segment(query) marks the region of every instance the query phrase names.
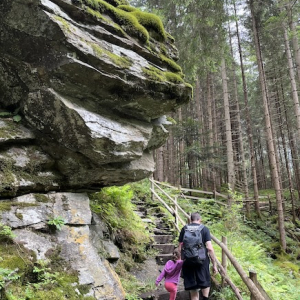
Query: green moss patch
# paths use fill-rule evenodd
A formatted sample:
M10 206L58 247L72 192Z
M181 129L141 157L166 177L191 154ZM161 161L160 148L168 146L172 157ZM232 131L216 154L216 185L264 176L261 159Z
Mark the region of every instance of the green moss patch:
M128 12L132 12L136 10L137 10L137 9L129 5L119 5L118 8Z
M0 252L1 256L0 267L2 269L9 269L14 270L18 268L20 273L21 272L28 269L28 267L31 263L31 262L25 259L26 260L23 259L24 251L20 253L18 253L16 248L15 245L6 243L1 243L0 246Z
M109 51L102 48L98 45L93 43L91 46L93 49L96 56L100 57L105 56L109 57L112 62L116 65L123 69L128 68L132 65L132 61L129 59L125 57L122 57L110 52Z
M83 3L101 14L107 14L117 23L122 26L125 31L129 34L137 38L144 43L149 43L149 32L147 31L152 31L156 33L159 40L164 41L167 39L167 34L164 29L164 27L160 18L154 14L143 12L126 4L127 5L122 4L121 1L113 0L114 1L92 0L83 0ZM100 18L100 16L96 13L92 14Z
M142 25L149 31L153 30L154 32L158 34L157 39L157 40L164 41L166 40L167 36L162 23L161 19L157 16L153 14L140 11L141 10L135 10L130 13L135 16L139 23Z
M152 66L148 67L150 68L142 68L143 71L146 76L150 79L154 81L158 81L161 82L166 81L178 84L183 83L184 83L184 81L179 74L174 73L170 72L166 72L159 70L159 69Z
M66 20L63 18L59 16L55 16L55 19L61 23L67 32L71 32L70 23Z
M46 196L47 195L42 194L34 194L35 199L39 202L43 203L47 203L52 201Z
M175 73L169 72L165 72L165 76L167 81L175 83L184 83L184 81L181 77L181 76Z
M19 202L6 201L2 200L4 201L0 201L0 211L7 211L11 210L12 207L15 206L19 208L22 208L36 206L38 205L33 203Z
M122 5L128 5L128 1L124 0L107 0L105 1L112 5L116 7Z
M131 35L138 38L141 41L145 43L149 41L149 34L146 29L142 26L134 16L127 12L117 8L105 1L99 0L83 0L84 4L88 5L93 9L100 12L102 14L107 14L117 23L122 26L123 26L124 31Z
M181 77L183 75L182 70L182 68L176 63L172 60L165 56L166 55L161 54L160 56L161 60L165 63L174 71L180 73Z
M0 242L0 274L1 294L0 298L4 300L23 300L27 299L44 300L62 300L69 299L90 300L95 298L89 296L85 297L84 295L89 289L79 285L77 272L71 270L67 263L60 259L54 257L50 257L50 262L44 261L37 261L34 253L25 249L22 245L18 245L11 243ZM7 281L10 283L6 285Z
M165 76L164 78L163 72L161 72L157 69L151 66L150 68L142 68L143 72L147 75L148 78L154 81L158 81L161 82L165 81Z

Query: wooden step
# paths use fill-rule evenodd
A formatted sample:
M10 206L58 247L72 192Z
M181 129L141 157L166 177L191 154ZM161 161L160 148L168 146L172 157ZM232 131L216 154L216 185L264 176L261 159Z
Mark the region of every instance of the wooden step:
M153 232L155 236L156 235L166 235L170 234L170 229L168 228L163 228L163 229L161 228L157 229L159 228L154 228Z
M165 265L165 264L167 261L172 259L173 257L173 255L171 254L159 254L154 258L156 259L156 263L159 265Z
M156 244L160 244L169 243L173 241L174 237L171 235L154 235L152 236Z
M162 254L173 254L173 252L175 248L174 244L153 244L152 247L157 250Z

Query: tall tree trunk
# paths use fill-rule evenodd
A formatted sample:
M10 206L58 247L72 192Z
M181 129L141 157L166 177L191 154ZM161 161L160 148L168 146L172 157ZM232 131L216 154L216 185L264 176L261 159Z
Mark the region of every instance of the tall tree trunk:
M294 69L291 51L290 48L289 43L287 30L284 23L283 28L284 34L285 48L287 57L289 72L290 79L292 92L292 98L293 98L295 114L297 123L297 128L298 136L300 139L300 109L298 96L296 82L295 78Z
M176 172L175 168L176 168L174 157L175 150L174 149L174 134L172 129L170 129L169 132L168 146L169 156L169 182L173 185L175 185L175 176Z
M240 107L238 94L237 77L234 59L232 65L233 73L234 97L235 101L235 111L236 118L235 122L238 129L238 143L240 162L241 166L242 180L242 189L245 195L246 200L248 200L249 196L248 184L246 167L245 154L244 148L243 137L241 122ZM230 27L228 26L230 41L231 54L233 58L233 51L231 35ZM249 215L249 212L246 213Z
M231 121L230 116L230 109L228 91L227 77L225 61L224 56L222 59L221 65L222 83L223 89L224 111L225 117L226 137L227 159L228 184L230 189L231 188L234 192L235 186L235 176L234 159L232 141Z
M289 26L291 31L292 37L292 42L294 55L296 63L296 67L298 76L298 81L300 85L300 49L299 45L298 40L296 25L293 19L292 5L289 1L287 11L288 9L289 22Z
M258 34L256 18L254 10L254 1L250 0L250 6L252 21L254 42L256 51L256 55L259 73L259 77L261 88L263 101L265 122L265 126L267 142L269 150L270 164L272 179L275 190L277 204L278 220L279 232L280 238L280 242L281 246L284 251L286 250L286 238L284 224L284 217L283 213L281 192L280 187L279 176L277 167L275 151L274 147L272 131L268 103L268 93L266 84L265 80L265 76L261 54L260 44Z
M247 130L248 139L250 151L250 156L251 170L253 181L254 198L255 204L255 209L258 216L261 217L259 202L259 195L257 179L257 175L255 157L254 149L253 144L253 140L252 123L250 115L248 100L247 84L245 76L244 65L243 55L242 51L239 31L239 27L237 19L236 8L235 1L234 3L234 10L236 22L236 37L237 35L239 54L241 71L242 75L243 91L245 107ZM248 200L246 203L246 210L248 217L250 214L250 206Z
M283 121L281 109L280 105L277 101L277 109L279 117L279 122L280 126L279 127L281 138L283 148L285 164L286 169L287 173L288 181L288 185L290 193L292 208L293 221L295 224L296 219L295 218L295 204L294 199L293 186L291 172L289 164L289 160L287 151L286 138L283 129ZM277 96L279 100L279 94L277 90ZM278 86L276 85L275 85L276 87Z
M180 185L182 186L186 186L186 182L185 165L184 144L184 137L182 136L180 136L179 145L179 149L180 173ZM178 117L180 125L182 126L182 110L183 109L179 108L178 113Z
M213 130L213 137L214 153L219 154L217 153L219 148L219 146L218 148L219 142L217 120L217 116L215 96L215 90L214 79L212 75L213 74L210 75L211 79L212 105L212 110ZM217 169L215 163L214 165L214 178L215 188L216 190L221 188L221 177L219 172L217 172Z
M198 129L198 133L201 140L200 142L203 148L206 144L206 142L205 135L203 129L203 122L204 124L203 117L203 104L201 101L201 92L203 93L200 86L200 82L199 78L197 78L195 84L194 94L195 96L195 106L196 118L198 122L200 125ZM204 190L207 190L207 182L206 169L204 164L201 169L201 184Z
M256 159L256 163L258 166L258 176L260 184L260 189L267 189L267 185L266 174L265 170L266 170L265 164L264 153L265 152L262 145L261 133L261 129L259 128L257 128L256 132L257 136L257 140L258 146L257 144Z
M163 166L164 168L164 163L163 150L164 146L162 146L156 150L156 172L154 174L154 179L159 181L163 181L164 179L164 171Z

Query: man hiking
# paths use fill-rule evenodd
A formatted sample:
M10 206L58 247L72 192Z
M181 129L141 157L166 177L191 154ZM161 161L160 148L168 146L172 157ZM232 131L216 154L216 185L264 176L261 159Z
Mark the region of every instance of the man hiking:
M184 285L185 289L190 291L191 300L199 300L199 290L201 289L204 300L208 299L211 283L211 279L209 267L210 261L211 259L213 266L213 273L215 274L218 272L214 250L211 242L211 238L209 229L201 223L201 215L197 212L191 213L191 223L183 227L180 233L179 240L179 248L182 253L184 261L182 269L182 276L184 280ZM196 253L198 257L192 257L192 253ZM196 246L194 245L197 240ZM202 250L204 254L201 254Z

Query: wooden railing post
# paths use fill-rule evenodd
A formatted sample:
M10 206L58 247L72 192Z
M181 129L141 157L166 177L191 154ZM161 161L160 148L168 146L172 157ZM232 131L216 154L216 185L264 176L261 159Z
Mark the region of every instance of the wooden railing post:
M152 173L151 179L153 180L150 180L151 186L151 199L153 203L154 200L154 192L153 194L154 188L153 175Z
M174 204L175 218L175 223L178 228L179 223L178 225L178 209L177 204L178 206L177 200L178 196L175 196L174 200Z
M258 287L257 274L257 273L253 271L249 271L249 276L251 280L252 280L256 287L257 285ZM250 300L256 300L255 296L251 293L251 295Z
M221 263L223 268L224 268L225 272L227 272L227 257L223 249L222 250L222 259ZM222 242L226 247L227 245L227 238L223 236L222 237ZM223 277L222 278L222 286L224 286L225 281Z
M269 207L269 214L272 215L273 214L272 209L272 204L271 200L270 195L266 196L268 197Z
M230 194L228 194L227 198L227 202L228 208L231 208L232 200L232 198Z

